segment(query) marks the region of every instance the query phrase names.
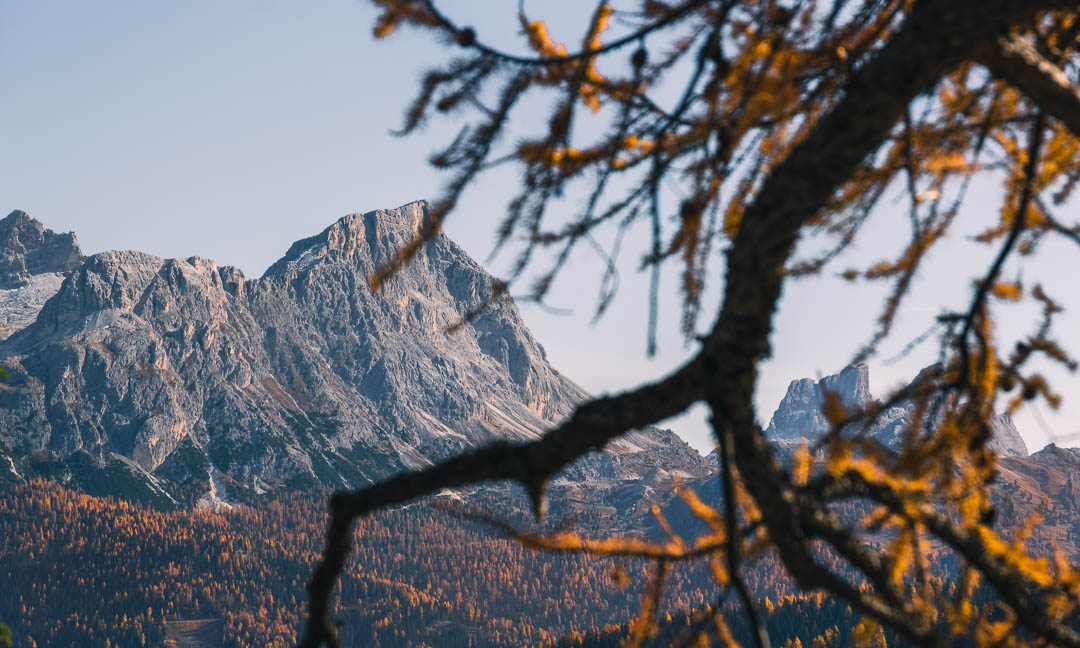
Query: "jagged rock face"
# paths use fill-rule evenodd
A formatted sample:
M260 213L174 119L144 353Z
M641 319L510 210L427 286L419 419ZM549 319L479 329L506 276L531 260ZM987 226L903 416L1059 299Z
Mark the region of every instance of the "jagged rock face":
M83 258L74 235L70 233L59 234L47 229L24 212L16 210L0 221L0 340L32 323L45 302L58 291L65 274L82 262Z
M64 278L65 274L48 272L29 276L25 284L12 288L0 288L0 339L5 338L15 331L23 328L34 322L45 302L59 290Z
M73 233L56 233L43 227L41 223L19 210L14 210L0 222L0 288L11 289L27 284L31 276L49 273L66 273L79 264L83 258L75 237Z
M1028 450L1013 421L1011 415L1003 414L994 418L991 423L992 436L987 446L995 450L1002 455L1024 457L1028 456Z
M290 484L360 485L495 439L530 440L569 414L587 393L553 369L510 300L498 300L479 317L450 335L444 329L490 297L491 278L455 244L441 234L423 246L418 256L376 293L367 278L413 237L428 214L425 203L413 203L398 209L346 216L315 236L298 242L259 279L248 280L237 269L198 258L164 260L138 252L108 252L92 256L71 272L31 325L0 342L0 356L13 374L0 391L0 440L13 454L64 457L86 452L128 458L168 490L189 484L185 498L261 492ZM581 478L632 479L642 472L645 454L662 450L688 475L708 472L700 456L680 440L650 429L611 445L608 452L577 463L570 472Z
M795 441L800 442L804 439L816 440L828 432L831 426L822 413L826 391L837 394L845 408L854 410L863 408L873 400L870 395L868 368L865 364L846 368L838 374L826 377L819 381L808 379L795 380L791 382L766 431L767 436L774 441Z
M784 398L774 414L767 431L768 438L782 445L801 444L803 440L817 441L832 428L821 412L825 391L837 394L845 407L851 411L862 409L874 402L869 387L868 367L864 364L847 367L838 374L826 377L818 382L808 379L792 380ZM871 428L861 433L889 447L898 447L915 414L916 404L908 399L888 407L880 414ZM1009 414L996 416L991 422L992 436L986 445L1003 456L1026 457L1029 453ZM909 389L921 384L929 374L934 373L934 367L926 368L913 380Z

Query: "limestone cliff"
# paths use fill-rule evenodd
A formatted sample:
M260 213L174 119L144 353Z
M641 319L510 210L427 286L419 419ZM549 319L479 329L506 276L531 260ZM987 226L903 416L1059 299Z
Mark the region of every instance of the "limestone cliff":
M367 278L411 238L427 216L427 204L418 201L395 209L346 216L315 236L296 242L261 278L248 279L238 269L200 258L162 259L138 252L114 251L93 255L72 269L31 323L0 343L0 360L12 373L0 390L0 449L17 463L43 465L58 474L79 477L72 465L127 472L176 501L249 497L256 493L311 484L355 487L495 439L531 440L568 415L588 394L551 366L511 300L500 300L453 334L445 328L490 297L492 278L447 237L437 236L379 292L372 291ZM659 466L673 474L699 475L710 470L699 455L674 435L649 429L613 443L608 452L577 463L563 480L564 488L584 480L603 485L640 477Z

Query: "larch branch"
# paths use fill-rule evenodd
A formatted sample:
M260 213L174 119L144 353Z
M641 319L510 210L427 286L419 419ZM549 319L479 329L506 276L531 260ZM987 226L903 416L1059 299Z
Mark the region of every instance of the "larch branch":
M973 55L978 45L1006 33L1010 26L1053 3L930 0L918 3L897 34L862 67L853 74L835 108L822 118L804 141L767 177L756 199L748 208L728 257L725 293L721 313L701 352L709 379L708 400L718 435L729 425L734 433L736 465L758 505L783 561L802 588L825 587L851 601L879 620L894 623L896 619L843 590L809 560L808 542L794 491L756 421L753 402L759 361L769 355L769 338L780 295L784 268L803 225L823 208L834 192L853 175L859 164L884 142L910 102L948 71ZM919 644L936 643L931 633L909 633Z
M300 646L312 648L322 645L337 646L337 628L330 614L330 593L344 567L351 541L350 531L353 520L382 508L406 502L444 489L497 480L515 480L525 487L538 514L544 509L543 492L547 480L577 458L593 450L600 450L613 439L630 430L642 428L679 413L702 398L701 364L694 359L664 379L617 395L596 398L581 405L568 420L536 441L525 443L498 442L451 458L425 469L405 473L360 490L335 494L331 500L331 517L323 556L308 586L309 597L308 626Z
M850 78L836 106L820 120L806 139L766 178L755 201L748 207L728 256L723 307L698 356L665 379L616 396L599 398L582 405L568 421L533 443L497 443L357 491L334 495L325 553L309 585L308 625L301 646L338 645L336 625L330 615L330 593L348 557L352 521L377 509L411 500L446 488L497 480L513 479L525 485L538 511L542 509L544 483L576 458L599 448L629 430L643 427L684 411L691 403L707 399L716 420L731 427L735 465L757 503L784 562L801 585L809 589L825 586L881 621L903 626L904 616L876 599L868 599L808 561L808 540L792 485L777 463L772 449L757 423L753 405L759 359L769 356L769 337L780 294L784 268L801 228L815 216L864 159L881 145L910 102L956 64L973 57L979 44L1000 38L1013 25L1043 10L1072 6L1062 0L922 0L892 39ZM902 627L898 628L921 645L942 644L933 634ZM1045 109L1065 121L1051 104Z
M1013 34L1000 37L977 49L974 57L996 77L1016 87L1043 110L1060 121L1076 136L1080 137L1080 88L1072 83L1061 68L1040 54L1034 45L1018 35Z

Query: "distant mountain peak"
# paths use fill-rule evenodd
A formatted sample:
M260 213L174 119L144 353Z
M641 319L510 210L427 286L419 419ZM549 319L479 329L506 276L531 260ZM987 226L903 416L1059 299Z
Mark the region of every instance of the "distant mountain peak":
M771 440L784 444L800 443L805 439L814 442L829 432L832 427L821 411L826 392L836 393L845 407L852 411L863 409L874 402L869 385L869 370L866 364L845 367L839 374L827 376L817 381L810 379L793 380L772 418L766 432ZM914 401L906 400L886 409L866 434L888 446L895 447L899 444L903 432L909 425L915 409ZM1027 448L1008 413L991 419L992 436L987 446L1003 455L1024 457L1028 455ZM920 372L906 390L911 393L926 380L940 374L940 365L931 365Z
M774 414L767 429L767 434L772 440L799 441L805 438L815 440L829 431L830 425L822 413L826 392L835 393L847 409L862 409L873 401L869 388L869 370L866 363L847 367L837 374L827 376L817 381L807 378L791 381L784 397Z
M823 378L819 383L823 391L837 394L840 398L843 405L849 409L866 407L873 399L870 392L869 371L868 365L864 363L845 367L839 374Z
M45 228L41 223L21 210L14 210L0 221L0 288L14 288L28 284L33 275L68 272L80 263L83 258L74 233L57 233Z
M47 300L59 290L65 275L84 260L73 233L59 234L49 230L22 210L15 210L0 221L0 340L31 323Z

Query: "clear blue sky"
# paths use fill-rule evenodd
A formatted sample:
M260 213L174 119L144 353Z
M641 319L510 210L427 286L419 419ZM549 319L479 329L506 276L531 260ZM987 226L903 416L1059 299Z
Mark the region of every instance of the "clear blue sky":
M174 3L109 0L98 3L4 0L0 14L0 211L22 208L55 230L76 232L86 253L115 248L138 249L165 257L200 255L257 276L295 240L313 234L346 213L389 207L436 195L444 178L426 166L426 156L451 135L450 124L435 124L421 135L403 139L391 137L425 64L444 59L448 52L428 35L405 31L377 43L370 35L375 13L367 2L338 0L241 0ZM569 275L556 288L551 303L573 309L574 315L560 317L526 305L523 314L556 367L595 393L628 388L674 367L692 351L680 340L676 307L661 322L660 355L644 357L645 277L634 272L637 256L627 254L620 295L604 320L589 327L596 291L597 260L585 254L573 260ZM776 357L765 365L758 403L760 417L765 424L791 379L836 372L870 334L883 293L880 287L853 287L828 276L788 285L773 338ZM963 299L973 275L965 265L988 254L956 235L932 260L901 318L897 335L882 348L886 358L929 325L944 299ZM446 228L479 261L491 252L492 233L517 177L502 171L475 186ZM499 43L513 41L516 3L492 0L447 2L449 11ZM897 201L890 199L848 258L853 263L875 260L899 248L906 225ZM1066 437L1079 431L1080 402L1062 413L1020 417L1021 431L1033 451L1053 436ZM1077 294L1064 268L1076 266L1061 245L1044 248L1045 260L1022 271L1026 283L1043 281L1061 297ZM934 356L932 346L896 364L871 361L872 389L878 396L907 379ZM702 408L669 424L698 448L710 447ZM545 0L528 6L555 19L555 36L572 27L575 2ZM985 213L984 224L996 218L998 188L984 181L968 210ZM1025 329L1034 314L1023 310L1003 318L1002 331ZM666 305L675 307L674 266L666 274ZM1059 331L1080 330L1076 316L1058 322ZM500 258L488 265L496 274L508 261ZM1077 381L1058 382L1069 397ZM705 309L701 326L708 326L713 309ZM981 228L971 223L961 233L971 235Z

